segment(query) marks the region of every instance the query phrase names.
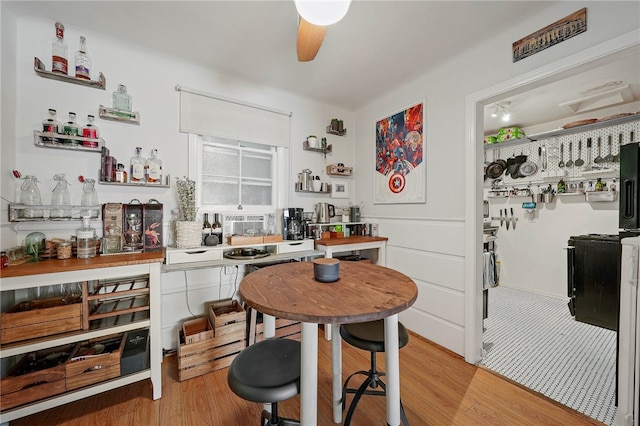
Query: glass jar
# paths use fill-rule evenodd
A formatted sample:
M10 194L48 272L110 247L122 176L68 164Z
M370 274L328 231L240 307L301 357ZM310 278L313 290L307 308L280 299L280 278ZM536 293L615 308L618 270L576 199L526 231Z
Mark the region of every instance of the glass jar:
M71 242L65 241L61 242L56 243L56 249L57 259L58 259L62 260L71 258L72 250L72 246Z
M71 208L70 210L71 200L68 187L69 185L64 174L59 174L54 176L54 180L58 182L52 193L52 200L51 202L52 206L61 207L59 208L52 208L50 212L50 218L71 218ZM62 206L66 206L63 209Z
M4 268L8 266L9 260L6 251L2 251L1 253L0 251L0 268Z
M97 245L95 229L90 226L90 217L83 217L83 227L77 231L76 237L77 241L77 258L88 258L95 257L97 253Z
M40 192L37 184L38 182L36 177L31 175L27 175L21 187L21 195L20 202L25 205L32 206L42 206L42 201ZM39 218L43 217L42 208L36 208L30 209L28 208L21 211L20 216L24 218Z
M81 206L91 207L95 207L94 209L90 209L82 210L81 216L83 217L98 218L98 209L99 205L98 196L97 192L95 188L95 179L85 179L84 181L82 194L81 201Z
M46 237L44 233L40 232L33 232L28 234L25 238L24 244L26 253L32 256L32 261L36 261L40 260L40 255L44 252L46 245Z

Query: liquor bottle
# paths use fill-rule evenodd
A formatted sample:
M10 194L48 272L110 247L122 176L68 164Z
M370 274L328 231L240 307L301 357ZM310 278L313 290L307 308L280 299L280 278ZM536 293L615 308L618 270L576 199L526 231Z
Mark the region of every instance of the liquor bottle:
M55 26L56 30L56 36L52 42L52 72L68 75L68 47L64 39L64 28L63 24L56 22Z
M152 149L151 156L147 161L146 169L147 183L156 184L162 184L162 162L157 156L157 149Z
M50 212L50 218L67 218L71 217L71 211L70 207L71 203L71 199L68 187L69 185L67 180L65 174L56 174L53 179L58 182L57 183L52 193L52 197L51 201L52 206L55 206L59 208L52 208Z
M86 39L84 36L80 36L80 45L79 49L75 54L75 77L80 79L91 80L90 69L91 71L91 59L87 52L86 43Z
M88 124L83 128L82 133L83 137L91 139L95 139L97 140L82 141L82 145L87 147L91 147L95 148L98 147L98 131L97 127L93 123L95 119L93 115L88 115L87 118Z
M214 221L212 225L212 235L214 235L218 237L218 241L221 245L223 243L222 236L222 225L219 220L219 214L215 212L214 217Z
M95 229L91 228L90 223L90 217L82 217L83 224L82 228L78 229L76 234L77 246L77 258L86 258L95 257L97 253L96 248L96 236Z
M63 128L63 132L65 135L76 136L80 135L79 127L76 123L76 114L73 112L69 112L69 121L64 124ZM75 140L66 139L62 141L67 144L78 144L79 141Z
M140 147L136 147L136 155L130 159L130 181L133 183L146 183L145 170L145 159L141 156L142 148Z
M111 216L105 227L106 233L104 240L104 246L103 253L120 253L122 250L122 228L118 225L116 216Z
M132 103L131 96L127 94L127 90L125 85L119 83L117 91L114 91L112 95L113 103L113 108L117 110L124 111L132 111Z
M124 164L120 163L117 164L117 169L115 175L115 182L123 183L127 183L128 181L127 175L128 175L126 170Z
M601 178L597 178L597 181L595 185L595 191L603 191L603 184Z
M54 109L49 109L49 118L45 119L42 123L43 132L58 134L61 130L61 123L56 120L57 111ZM43 142L48 142L50 143L59 142L59 139L55 138L47 137L42 137Z
M203 227L202 232L202 245L206 244L206 240L208 236L212 234L212 226L210 222L209 221L209 217L208 213L204 213Z

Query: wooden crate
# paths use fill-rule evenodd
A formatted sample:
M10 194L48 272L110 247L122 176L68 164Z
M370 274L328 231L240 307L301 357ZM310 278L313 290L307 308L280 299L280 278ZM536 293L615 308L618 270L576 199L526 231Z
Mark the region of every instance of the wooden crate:
M301 337L301 323L297 321L279 318L277 318L276 323L275 338L286 338L294 340L300 341ZM260 323L256 325L256 331L255 342L258 342L264 340L264 323Z
M66 365L66 389L71 390L79 388L115 378L120 376L120 359L125 342L125 334L121 334L103 337L83 342L77 345Z
M240 323L244 326L246 326L246 312L237 300L227 299L207 303L206 310L210 321L214 329L214 336L217 336L216 332L221 328L228 325Z
M182 327L182 331L185 343L190 344L214 338L214 332L208 317L206 316L202 316L194 319L185 321Z
M65 304L60 298L54 298L22 302L0 315L0 343L5 344L62 333L80 330L82 326L82 303Z
M179 381L183 381L195 377L217 370L228 367L238 353L246 347L246 330L243 323L236 323L220 327L219 330L224 330L224 332L220 331L216 337L189 344L185 342L183 332L179 330L178 365L178 375ZM226 330L236 330L227 333Z
M5 410L65 392L66 388L65 379L66 371L65 364L74 349L74 345L60 346L26 354L8 371L6 376L0 382L0 410Z

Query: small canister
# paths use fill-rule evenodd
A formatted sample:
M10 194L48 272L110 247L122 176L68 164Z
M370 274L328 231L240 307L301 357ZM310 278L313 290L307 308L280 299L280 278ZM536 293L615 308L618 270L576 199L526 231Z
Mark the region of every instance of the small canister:
M57 259L58 259L62 260L71 258L72 250L72 246L71 242L65 241L56 244L57 255Z
M9 260L8 255L7 257L6 251L2 251L0 254L0 268L4 268L8 266Z

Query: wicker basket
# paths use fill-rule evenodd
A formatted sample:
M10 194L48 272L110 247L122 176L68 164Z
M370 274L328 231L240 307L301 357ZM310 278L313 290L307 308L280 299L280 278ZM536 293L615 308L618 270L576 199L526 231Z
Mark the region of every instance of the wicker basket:
M202 226L199 222L193 221L176 221L176 246L180 249L186 249L200 247L202 240Z

